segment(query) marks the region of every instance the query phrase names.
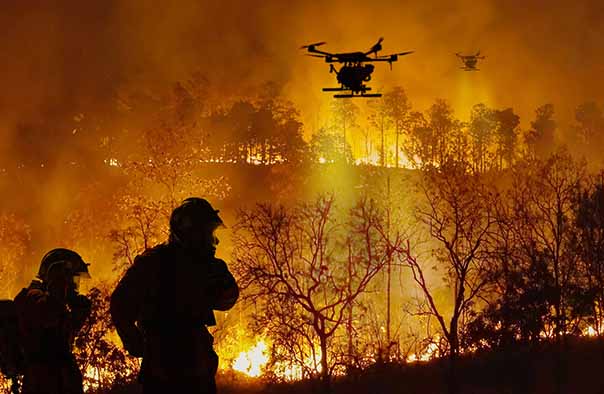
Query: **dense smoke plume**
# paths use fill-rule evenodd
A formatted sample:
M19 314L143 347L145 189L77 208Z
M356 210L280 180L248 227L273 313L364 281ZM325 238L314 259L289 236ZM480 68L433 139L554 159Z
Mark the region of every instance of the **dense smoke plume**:
M125 89L154 91L190 77L193 72L200 71L212 82L212 88L221 94L244 93L267 79L285 85L285 94L298 104L305 117L310 117L325 97L318 88L334 82L324 63L303 57L298 48L303 43L326 40L328 50L347 51L368 48L380 36L385 36L384 51L417 50L415 54L401 59L390 73L385 66L374 73L376 87L398 84L404 87L421 109L438 97L451 100L456 108L467 112L469 106L481 100L494 107L513 106L526 121L536 106L548 101L559 104L561 114L585 100L601 101L604 57L600 48L603 26L600 20L604 6L597 1L547 3L511 1L477 3L464 0L446 4L433 1L406 4L387 0L370 4L358 1L337 1L326 3L269 1L258 3L241 1L211 2L188 0L168 4L128 3L116 1L79 2L63 0L59 2L4 2L0 17L4 31L0 43L3 60L1 111L4 147L17 154L26 156L41 149L26 139L28 131L16 132L19 126L44 138L45 146L56 138L60 142L69 137L62 128L80 112L100 114L114 107L117 93ZM460 73L453 52L471 52L479 49L487 56L480 73ZM469 93L460 92L463 84L468 84Z

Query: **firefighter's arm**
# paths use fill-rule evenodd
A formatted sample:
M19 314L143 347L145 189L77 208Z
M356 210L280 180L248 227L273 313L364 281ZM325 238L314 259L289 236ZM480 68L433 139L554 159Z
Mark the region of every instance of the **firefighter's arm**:
M225 311L231 309L237 301L239 294L239 289L235 279L228 269L227 264L222 260L218 259L214 259L210 262L209 269L208 282L209 282L211 309L216 310Z
M28 291L26 296L22 302L22 309L28 318L36 327L49 328L59 327L63 323L67 311L66 310L63 301L45 291L38 289L32 289Z
M144 264L145 256L138 256L135 260L133 264L126 272L119 282L111 297L110 304L110 313L113 322L126 350L133 356L137 357L141 357L143 353L143 336L140 330L136 325L136 321L139 316L144 301L144 297L147 281Z
M26 294L24 301L25 312L29 319L35 326L45 328L54 328L62 326L68 317L68 312L66 308L66 302L67 290L69 286L68 275L62 265L58 265L48 271L48 277L45 286L37 286L29 289Z
M67 304L69 305L71 313L71 320L72 328L76 334L82 327L89 316L91 312L92 304L90 300L85 296L76 292L71 293L67 300Z

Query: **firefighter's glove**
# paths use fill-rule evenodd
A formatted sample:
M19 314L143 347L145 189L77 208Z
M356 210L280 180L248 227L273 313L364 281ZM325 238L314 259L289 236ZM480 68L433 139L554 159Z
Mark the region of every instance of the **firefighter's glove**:
M142 357L144 349L144 340L142 334L138 329L135 329L127 333L123 333L122 338L123 343L124 347L129 354L134 357Z
M67 303L70 307L75 328L78 329L82 326L91 313L92 306L92 302L85 296L80 294L74 293L68 295Z

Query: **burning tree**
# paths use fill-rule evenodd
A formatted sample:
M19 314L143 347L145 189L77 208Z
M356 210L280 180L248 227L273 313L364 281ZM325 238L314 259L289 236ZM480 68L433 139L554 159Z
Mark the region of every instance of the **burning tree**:
M573 299L581 286L578 281L579 267L579 255L576 250L575 211L575 199L585 181L585 165L575 162L568 153L562 151L552 155L545 161L531 161L516 169L514 175L514 184L509 197L514 210L512 218L525 260L541 259L553 277L553 293L549 304L553 310L550 323L555 338L565 334L572 324L578 324L578 320L573 319Z
M112 285L104 284L98 288L93 288L87 295L92 302L92 309L91 314L78 334L75 341L75 353L78 364L83 373L85 387L87 391L92 390L100 391L125 384L134 380L139 368L139 363L136 358L128 356L118 343L109 314L109 301Z
M444 281L452 292L452 308L447 322L443 306L435 302L435 288L429 282L427 275L426 259L419 259L408 254L407 263L423 296L419 313L436 318L438 325L448 345L451 364L450 392L454 393L458 392L455 370L456 360L460 352L460 333L469 313L475 309L478 301L488 293L490 283L489 272L489 234L496 222L494 211L495 194L482 182L479 176L468 173L466 166L458 164L446 164L443 168L425 171L421 187L425 198L418 208L416 214L419 223L424 225L428 232L431 240L429 247L430 256L436 259L436 271L444 273Z
M109 238L114 246L114 268L119 272L124 272L134 262L134 258L148 248L167 239L167 231L166 224L168 220L171 204L164 202L151 200L142 196L128 195L124 195L119 202L117 208L118 214L122 219L120 228L109 231Z
M203 176L200 166L199 142L194 128L178 124L170 126L165 124L160 127L145 130L139 143L146 148L134 158L123 163L122 167L129 180L126 188L116 200L116 226L110 231L109 238L115 246L114 258L119 264L118 268L127 268L138 254L167 238L167 224L170 213L182 200L193 195L223 199L230 193L230 186L223 176Z
M332 350L338 330L350 324L348 311L368 288L369 283L385 265L390 255L401 247L400 237L391 242L385 238L383 215L370 200L362 200L351 209L346 220L337 218L333 197L322 197L311 203L301 203L289 208L262 203L251 210L240 212L235 232L236 269L247 298L256 304L254 315L257 330L266 333L272 340L274 361L280 361L287 357L289 362L308 369L313 374L320 370L323 383L328 386L334 370L345 361L337 358ZM316 361L320 357L320 366L307 363L308 359Z
M592 308L594 326L597 333L601 334L604 330L604 214L604 173L600 172L597 176L593 177L593 186L583 188L577 199L575 210L575 223L577 228L579 252L588 288L593 294L593 303Z

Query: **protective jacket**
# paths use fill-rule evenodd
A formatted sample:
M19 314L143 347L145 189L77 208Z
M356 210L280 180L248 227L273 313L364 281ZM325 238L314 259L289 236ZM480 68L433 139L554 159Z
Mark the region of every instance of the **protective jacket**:
M112 319L126 349L134 356L143 356L140 377L145 393L162 389L174 392L179 387L190 393L211 393L215 391L214 376L219 362L212 346L213 339L206 327L216 324L213 310L228 310L235 304L239 293L236 282L223 261L211 255L204 257L195 257L176 244L169 243L156 246L139 255L120 281L112 295L110 308Z
M87 298L81 295L76 296L78 306L71 307L65 300L60 300L54 297L46 291L42 282L34 280L29 287L23 289L15 298L15 305L17 312L20 333L25 355L25 367L22 394L83 394L82 375L76 363L72 350L73 339L90 313L90 303Z

